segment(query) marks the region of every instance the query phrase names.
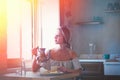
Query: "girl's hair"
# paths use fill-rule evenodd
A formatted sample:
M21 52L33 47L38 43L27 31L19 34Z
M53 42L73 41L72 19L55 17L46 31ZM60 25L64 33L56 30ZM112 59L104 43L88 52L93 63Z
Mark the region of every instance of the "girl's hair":
M64 37L65 41L66 47L70 48L70 42L69 44L70 40L71 35L70 37L70 32L68 28L65 26L62 27L61 28L60 26L59 31L60 29Z

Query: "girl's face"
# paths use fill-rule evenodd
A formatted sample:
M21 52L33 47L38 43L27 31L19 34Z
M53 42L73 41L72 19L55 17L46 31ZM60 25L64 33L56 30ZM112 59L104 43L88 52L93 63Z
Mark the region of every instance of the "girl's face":
M58 44L63 44L64 42L64 37L61 31L59 30L57 30L55 37L55 43Z

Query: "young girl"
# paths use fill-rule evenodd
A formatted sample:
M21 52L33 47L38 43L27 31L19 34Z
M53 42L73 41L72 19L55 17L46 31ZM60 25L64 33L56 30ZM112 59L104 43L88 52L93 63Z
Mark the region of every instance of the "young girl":
M39 66L37 68L36 65L38 64L34 63L38 60L34 60L34 62L32 68L33 72L35 72L39 70L39 68L43 67L48 70L51 70L52 68L52 66L59 66L58 69L58 70L62 72L69 73L77 72L81 73L82 69L82 68L77 55L71 48L70 50L70 43L69 45L70 37L70 32L67 27L60 27L60 29L59 27L55 36L55 42L57 45L57 47L50 49L45 55L45 57L39 57L39 61L38 62ZM46 57L47 59L44 58Z

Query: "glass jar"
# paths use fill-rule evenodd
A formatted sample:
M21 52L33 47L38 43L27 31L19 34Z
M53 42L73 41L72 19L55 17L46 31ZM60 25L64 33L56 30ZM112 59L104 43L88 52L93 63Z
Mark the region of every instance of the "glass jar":
M118 6L120 6L118 2L115 2L114 5L114 10L120 10L120 7Z
M113 3L108 3L107 8L107 10L114 10L114 6Z

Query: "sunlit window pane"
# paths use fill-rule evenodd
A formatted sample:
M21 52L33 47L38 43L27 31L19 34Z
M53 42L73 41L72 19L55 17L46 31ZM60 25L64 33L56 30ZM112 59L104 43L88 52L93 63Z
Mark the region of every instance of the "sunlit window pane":
M32 55L31 56L32 42L32 34L31 19L31 5L29 1L25 0L7 0L7 16L8 14L7 18L8 22L7 31L7 57L10 58L19 58L21 57L26 59L30 59Z
M59 27L59 0L50 0L52 1L47 0L43 0L42 4L40 4L41 6L40 5L39 9L41 12L40 11L39 22L40 23L39 27L42 27L42 47L44 47L48 49L49 49L55 46L54 39L56 28Z

